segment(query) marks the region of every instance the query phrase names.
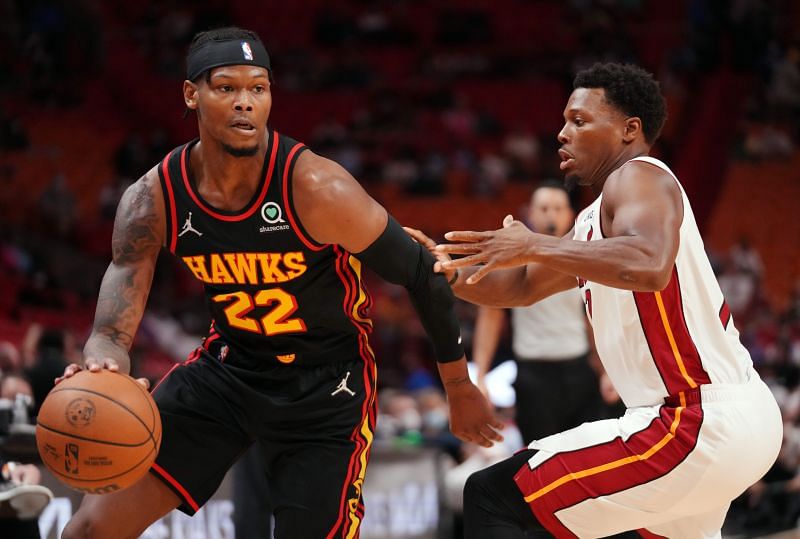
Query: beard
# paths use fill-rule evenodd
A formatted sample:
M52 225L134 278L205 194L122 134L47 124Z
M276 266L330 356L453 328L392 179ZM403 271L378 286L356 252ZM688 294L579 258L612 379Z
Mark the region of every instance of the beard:
M258 151L259 147L257 144L251 147L234 147L224 143L223 142L222 146L225 151L232 156L237 158L250 157L254 156Z
M565 188L570 194L574 190L577 185L580 184L581 177L575 174L569 174L565 176L564 182Z

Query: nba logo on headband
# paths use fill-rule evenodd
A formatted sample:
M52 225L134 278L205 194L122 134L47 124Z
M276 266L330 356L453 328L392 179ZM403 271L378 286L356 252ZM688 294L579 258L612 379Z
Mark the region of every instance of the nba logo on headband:
M246 60L252 61L254 59L253 55L252 50L248 42L244 41L241 42L241 46L243 53L245 61Z

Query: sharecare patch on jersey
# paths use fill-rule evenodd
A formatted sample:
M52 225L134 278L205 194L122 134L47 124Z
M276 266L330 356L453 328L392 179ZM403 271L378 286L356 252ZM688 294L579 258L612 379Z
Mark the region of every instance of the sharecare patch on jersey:
M243 53L244 59L247 60L251 61L254 59L253 55L252 50L248 42L244 41L242 41L241 45Z

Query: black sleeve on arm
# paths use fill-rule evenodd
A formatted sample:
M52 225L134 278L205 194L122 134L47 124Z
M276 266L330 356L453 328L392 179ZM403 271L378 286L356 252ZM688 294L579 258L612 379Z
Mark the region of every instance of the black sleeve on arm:
M355 255L359 260L374 271L386 281L404 286L408 291L413 305L427 333L433 344L438 362L449 362L459 360L464 354L464 349L461 343L460 328L454 310L455 297L444 275L433 272L435 260L428 250L414 241L390 215L386 228L378 238L362 252Z

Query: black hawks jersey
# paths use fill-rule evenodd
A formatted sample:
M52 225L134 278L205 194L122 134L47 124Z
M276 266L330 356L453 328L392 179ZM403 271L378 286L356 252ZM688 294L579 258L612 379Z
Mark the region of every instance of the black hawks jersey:
M158 166L166 206L167 247L204 285L207 303L213 318L211 329L203 345L228 363L256 369L279 364L309 365L332 360L349 360L360 356L366 359L373 356L366 337L373 325L367 314L372 301L362 282L360 262L339 245L319 245L303 230L292 204L292 172L298 155L308 148L304 145L271 129L260 183L251 200L242 210L233 212L216 209L203 200L193 181L189 155L197 139L171 151Z

